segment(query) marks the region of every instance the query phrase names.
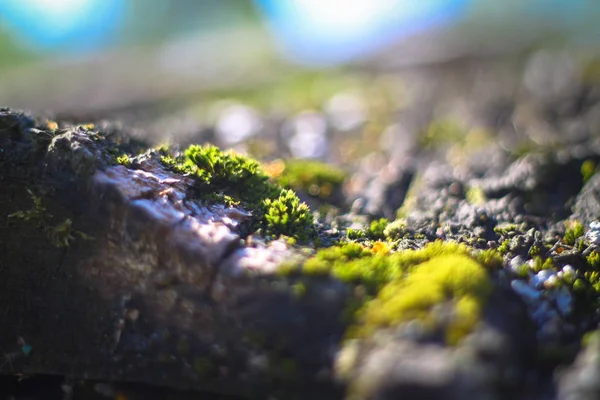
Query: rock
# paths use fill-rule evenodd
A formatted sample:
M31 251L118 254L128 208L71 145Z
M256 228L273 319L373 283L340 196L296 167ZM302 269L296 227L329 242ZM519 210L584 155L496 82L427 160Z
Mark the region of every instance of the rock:
M600 398L600 337L597 332L592 332L589 337L588 343L583 346L576 359L574 364L557 375L558 389L557 400L590 400Z
M242 246L243 230L253 211L240 206L208 205L191 192L192 178L165 170L158 153L150 151L125 167L113 161L121 150L102 135L84 128L51 131L37 125L32 118L4 109L0 113L0 220L9 222L0 225L0 300L5 307L0 315L0 349L16 354L9 363L0 363L0 372L31 374L59 374L74 379L141 382L149 384L263 398L278 392L286 398L330 398L334 388L326 376L344 328L338 317L345 306L346 286L338 282L319 280L300 296L294 291L295 280L277 275L278 262L293 256L283 242L266 248ZM262 251L268 264L255 265Z
M600 218L600 200L599 196L600 190L600 174L595 174L586 183L577 197L573 209L575 218L579 219L583 224L587 226Z
M398 335L392 328L387 332L382 331L370 340L348 342L339 353L336 366L340 376L348 381L348 398L389 400L400 398L408 400L417 399L505 399L522 388L527 371L531 366L536 349L535 331L523 303L508 289L497 288L493 293L484 312L483 320L475 330L455 347L445 347L434 341L414 341Z

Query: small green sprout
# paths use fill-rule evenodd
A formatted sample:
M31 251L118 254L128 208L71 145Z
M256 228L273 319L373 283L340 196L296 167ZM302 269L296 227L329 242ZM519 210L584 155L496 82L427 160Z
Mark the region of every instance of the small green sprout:
M385 231L388 225L388 220L384 218L380 218L382 219L372 221L370 224L365 230L359 229L348 228L346 231L346 235L348 239L353 240L357 240L365 238L371 240L382 240L386 238Z
M120 165L124 165L122 166L128 167L131 165L131 161L128 155L127 154L123 154L123 155L116 157L116 162Z
M374 240L378 240L385 239L385 235L384 233L386 228L388 224L388 220L384 218L374 221L372 221L367 231L367 235L370 239Z
M584 235L584 226L581 222L577 220L572 220L574 221L569 221L565 222L566 231L563 240L564 243L568 245L575 245L577 239Z
M18 211L9 215L8 218L18 218L27 221L34 222L35 226L45 232L48 239L53 246L58 247L68 247L77 236L85 240L92 240L92 238L84 233L73 229L72 224L72 220L68 218L62 222L54 226L50 225L49 220L53 217L46 210L40 197L34 194L31 190L27 189L34 203L33 208L23 211Z
M264 200L264 204L266 211L264 217L267 225L266 230L266 234L276 236L283 235L296 237L301 240L306 240L312 234L313 220L313 216L308 207L305 203L301 203L295 193L290 190L283 190L277 199L272 199L268 198Z
M360 229L347 228L346 233L346 237L350 240L357 240L362 239L366 237L366 234L364 230Z
M593 250L586 258L587 263L589 267L589 268L595 271L600 271L600 253L599 253L595 250Z
M16 218L21 219L25 221L30 221L35 223L36 227L41 228L44 226L44 219L52 217L46 211L46 209L42 203L41 197L35 195L29 188L27 190L33 202L33 207L28 210L22 211L18 211L9 215L8 214L8 218Z
M406 221L400 218L392 222L387 225L383 232L385 237L391 239L399 239L404 237L408 233L407 228Z
M64 247L69 247L72 241L76 239L77 236L84 240L92 240L92 237L82 232L73 229L72 224L72 220L67 218L63 222L58 224L55 226L50 226L46 227L47 236L50 241L54 246L59 248Z

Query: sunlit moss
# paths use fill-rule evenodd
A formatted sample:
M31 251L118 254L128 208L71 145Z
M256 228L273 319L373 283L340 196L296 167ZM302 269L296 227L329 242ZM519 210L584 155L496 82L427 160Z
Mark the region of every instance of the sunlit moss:
M157 149L164 167L195 178L196 193L206 201L215 201L228 205L241 205L255 211L254 229L263 229L267 235L276 236L283 235L304 241L314 236L313 216L308 206L301 202L292 190L284 189L270 181L268 176L257 161L231 151L225 152L214 146L191 145L179 156L171 154L167 148Z
M448 254L434 257L428 261L416 265L404 279L393 279L380 290L375 299L367 303L359 313L359 325L353 332L357 336L370 335L377 329L395 325L415 319L421 320L425 326L434 328L437 323L431 312L433 306L446 302L452 302L454 311L453 319L446 328L446 339L449 344L454 344L472 329L478 320L486 297L491 289L491 283L486 269L471 257L460 254Z
M275 236L286 235L295 237L301 240L307 240L311 233L313 225L313 216L308 206L300 201L293 191L289 190L283 190L278 197L274 199L268 198L264 200L264 204L266 211L264 216L266 224L266 234Z
M388 225L388 219L383 218L376 220L372 221L366 229L353 229L351 228L347 229L346 234L347 238L351 240L367 239L372 240L382 240L386 238L385 231Z
M574 221L569 221L565 223L566 230L565 234L563 238L563 242L568 245L575 245L577 239L584 235L584 227L581 222L577 220L572 220Z
M121 165L128 167L131 165L131 161L128 155L127 154L123 154L123 155L116 157L116 162Z
M321 250L302 265L302 272L311 275L329 276L364 289L364 295L349 302L351 312L346 313L355 316L348 332L348 337L363 337L372 334L375 330L417 318L432 327L432 318L429 314L434 305L448 302L453 305L454 314L452 323L446 327L445 333L448 343L455 343L471 329L479 317L479 312L490 287L488 269L498 268L503 264L500 255L494 250L475 250L463 244L451 242L436 241L428 244L422 249L401 251L392 253L376 248L370 248L351 242Z

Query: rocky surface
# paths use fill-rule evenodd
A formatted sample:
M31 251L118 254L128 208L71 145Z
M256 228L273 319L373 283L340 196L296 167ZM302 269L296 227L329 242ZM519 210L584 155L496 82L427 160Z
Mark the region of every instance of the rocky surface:
M337 283L316 283L302 300L294 296L291 283L274 275L281 261L291 257L285 243L250 244L241 237L240 229L252 212L236 206L208 205L190 196L190 178L165 171L155 152L137 158L130 168L112 162L110 154L113 149L100 135L82 128L54 132L34 128L35 122L28 117L4 109L0 115L2 130L2 208L6 223L2 228L2 303L7 305L2 317L1 348L15 350L14 360L1 364L5 372L58 374L76 378L130 381L262 397L285 383L286 390L301 384L304 390L323 385L317 375L325 373L343 329L339 319L347 289ZM20 354L18 339L33 347L31 354ZM315 393L327 397L326 388Z
M435 80L443 89L428 87L428 74L412 80L412 98L376 137L365 137L381 123L382 115L368 116L368 99L344 92L334 97L320 110L307 110L281 120L280 115L265 117L249 106L225 106L214 125L178 136L180 145L207 140L248 152L257 149L272 182L284 182L310 204L315 217L305 236L290 228L282 237L268 222L290 227L283 215L266 213L264 203L229 197L228 190L201 182L210 164L185 165L175 144L168 152L157 147L156 132L170 123L140 118L151 144L143 143L134 128L97 120L94 127L61 120L55 122L5 109L0 112L0 209L4 223L0 225L0 298L6 306L0 317L0 348L5 354L0 370L9 381L13 372L30 377L14 387L59 384L57 398L109 398L125 393L128 398L149 398L148 387L155 385L180 398L198 393L239 398L454 399L593 399L598 397L597 338L600 304L600 233L597 166L600 161L597 83L574 78L564 92L548 94L531 78L544 73L525 63L524 82L494 86L493 95L474 86L469 98L457 97L451 81ZM349 173L342 185L309 175L296 179L285 175L286 163L274 157L306 157L338 164ZM479 281L462 271L467 267L486 274ZM451 109L457 118L440 118L439 109ZM453 100L438 108L440 91Z

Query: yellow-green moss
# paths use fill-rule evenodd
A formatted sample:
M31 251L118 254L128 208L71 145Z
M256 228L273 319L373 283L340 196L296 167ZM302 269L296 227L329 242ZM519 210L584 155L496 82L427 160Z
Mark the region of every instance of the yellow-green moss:
M293 236L297 239L303 241L308 239L312 234L313 223L314 218L309 208L305 203L301 203L299 199L293 191L289 190L283 190L278 197L273 199L267 198L262 202L266 210L264 217L266 224L265 232L269 235L277 236L282 235Z
M122 165L126 167L128 167L131 165L131 161L128 155L127 154L123 154L120 156L116 157L116 163Z
M381 240L386 238L385 231L389 223L387 219L382 218L377 220L372 221L366 229L354 229L350 228L346 230L346 237L351 240L367 239L372 240Z
M569 221L565 223L566 231L563 240L564 243L568 245L574 245L577 239L583 236L584 232L584 227L581 222L577 220L572 220L574 221Z
M491 289L491 283L486 269L471 257L460 254L449 254L435 257L414 267L412 272L403 279L394 279L382 288L375 299L367 303L359 313L360 317L359 324L352 333L359 336L372 334L376 329L395 325L415 319L421 320L426 327L434 328L436 323L431 311L434 306L446 302L452 302L454 311L453 319L446 328L446 341L450 344L455 344L466 334L470 332L479 319L484 302Z
M384 237L391 239L400 239L404 237L408 232L406 222L406 220L402 219L397 219L390 223L385 227L384 232Z
M401 251L396 253L380 252L353 242L346 243L319 251L315 256L307 260L302 267L302 272L311 275L329 276L363 289L361 293L348 302L349 309L344 316L354 315L347 337L364 337L383 327L390 326L416 318L421 320L431 327L432 320L428 315L434 305L446 302L454 305L454 320L446 328L446 340L453 345L474 326L491 285L487 269L500 267L503 261L496 250L475 250L463 244L451 242L436 241L428 244L422 249Z
M263 229L265 234L274 236L285 235L304 242L315 235L312 213L307 205L301 202L294 192L272 183L257 161L231 151L225 152L214 146L191 145L180 155L172 155L166 146L157 149L162 163L169 169L195 178L196 193L206 201L215 201L229 205L241 205L255 211L253 229Z
M600 271L600 253L599 253L595 250L593 250L586 258L587 263L589 268L596 271Z

